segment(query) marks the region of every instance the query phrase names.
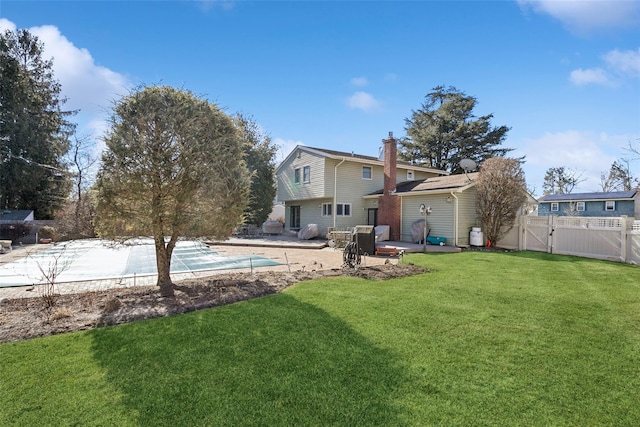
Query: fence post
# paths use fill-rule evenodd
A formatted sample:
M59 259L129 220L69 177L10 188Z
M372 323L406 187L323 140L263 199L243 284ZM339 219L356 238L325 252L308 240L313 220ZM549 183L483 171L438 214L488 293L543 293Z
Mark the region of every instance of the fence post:
M627 240L628 232L627 225L628 217L626 216L622 216L621 219L621 249L620 253L621 255L620 257L622 262L626 262L627 256Z
M557 215L552 215L550 216L549 217L548 227L547 248L547 253L553 253L553 251L555 244L555 228Z
M526 232L527 220L526 216L520 216L519 219L519 227L518 232L519 230L518 241L518 249L519 251L526 250Z

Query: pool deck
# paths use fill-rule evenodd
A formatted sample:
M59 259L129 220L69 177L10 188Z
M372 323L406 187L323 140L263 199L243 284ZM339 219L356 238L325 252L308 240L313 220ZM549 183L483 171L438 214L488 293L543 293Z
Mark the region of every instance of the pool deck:
M301 240L294 236L278 235L273 236L249 237L232 237L226 240L207 241L206 244L210 246L236 246L259 247L291 248L296 249L320 249L331 246L327 239L321 239ZM384 241L376 243L376 248L395 248L397 252L404 251L404 253L432 253L443 252L450 253L461 252L461 248L452 246L427 245L417 244L399 241Z

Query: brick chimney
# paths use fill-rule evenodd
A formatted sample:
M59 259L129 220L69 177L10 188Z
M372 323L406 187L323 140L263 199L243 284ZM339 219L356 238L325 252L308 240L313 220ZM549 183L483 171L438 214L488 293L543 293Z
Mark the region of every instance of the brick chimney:
M396 179L397 143L393 136L393 132L389 132L388 138L382 140L384 149L384 179L383 194L378 200L378 223L381 225L390 225L390 240L395 241L400 241L400 198L394 194L396 186Z

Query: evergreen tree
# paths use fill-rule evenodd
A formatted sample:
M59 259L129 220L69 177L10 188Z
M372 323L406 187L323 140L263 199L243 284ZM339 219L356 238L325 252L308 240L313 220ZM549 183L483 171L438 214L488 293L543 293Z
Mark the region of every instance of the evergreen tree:
M158 276L157 283L163 296L170 296L174 293L170 274L171 256L179 238L199 237L226 238L241 221L248 202L249 176L243 157L243 139L233 120L214 105L188 92L165 86L150 86L126 96L115 106L111 128L105 139L106 147L95 185L97 190L96 231L100 237L119 238L141 236L154 236Z
M424 164L431 167L455 173L462 173L463 171L459 164L461 160L467 158L473 160L479 165L486 159L505 155L514 149L499 147L505 138L509 128L505 126L495 127L491 126L492 114L476 117L472 114L478 100L452 87L437 86L426 96L426 100L418 110L412 111L412 117L405 119L407 136L400 143L400 157L406 160Z
M33 209L37 219L51 219L55 211L65 200L70 188L70 176L66 169L63 159L69 148L69 139L76 127L66 119L75 112L61 110L66 100L61 95L61 86L53 77L52 60L43 60L43 46L38 39L26 30L18 30L17 32L7 31L0 35L0 209Z
M251 175L251 186L249 204L244 214L246 223L261 226L267 219L272 210L276 193L275 178L275 169L274 158L277 150L276 146L272 144L271 140L251 118L238 114L236 119L243 136L244 142L245 159Z

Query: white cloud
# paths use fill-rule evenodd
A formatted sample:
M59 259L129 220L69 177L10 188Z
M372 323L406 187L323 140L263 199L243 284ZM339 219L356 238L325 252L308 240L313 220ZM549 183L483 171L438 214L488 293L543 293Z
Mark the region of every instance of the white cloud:
M615 28L632 28L640 23L640 3L635 0L593 0L589 1L581 0L517 0L522 8L530 8L539 13L547 14L562 22L566 28L575 33L584 34L596 30Z
M624 51L614 50L607 53L602 56L606 70L600 67L588 69L579 69L572 71L569 78L571 82L577 85L596 84L611 86L616 86L624 79L628 77L635 78L640 77L640 47L637 51L631 50Z
M607 53L602 57L610 68L622 74L626 74L631 76L640 77L640 47L636 51L630 50L624 51L614 50Z
M347 99L347 105L352 109L359 109L365 112L372 112L379 109L381 106L381 102L375 99L375 97L369 93L361 91L356 92Z
M350 84L354 86L365 86L369 83L367 78L365 77L355 77L350 80Z
M7 30L11 31L15 31L16 29L16 25L12 22L4 18L0 18L0 31L3 32Z
M112 105L112 101L127 93L127 89L132 86L126 77L103 66L97 65L89 51L84 48L79 48L62 35L57 27L49 25L28 28L29 32L36 36L44 46L43 59L53 58L53 65L54 77L61 83L61 95L68 99L63 108L74 110L80 110L80 114L71 120L84 120L79 125L79 133L89 133L94 138L100 136L106 127L105 119L108 111ZM5 19L0 19L0 29L16 30L16 25Z
M573 84L580 85L594 84L611 85L612 83L611 79L604 69L598 68L593 68L591 69L581 69L573 70L570 74L570 80Z
M277 148L275 159L276 165L282 162L291 152L297 145L305 145L300 141L288 140L281 138L274 138L273 141L274 144Z
M528 185L536 188L538 196L541 192L545 171L552 167L565 167L574 170L585 179L573 192L587 192L600 190L600 173L608 170L613 162L623 156L623 149L633 137L626 135L611 135L587 131L568 130L560 132L552 133L548 132L538 138L525 140L525 146L518 151L517 155L526 155L524 167Z

